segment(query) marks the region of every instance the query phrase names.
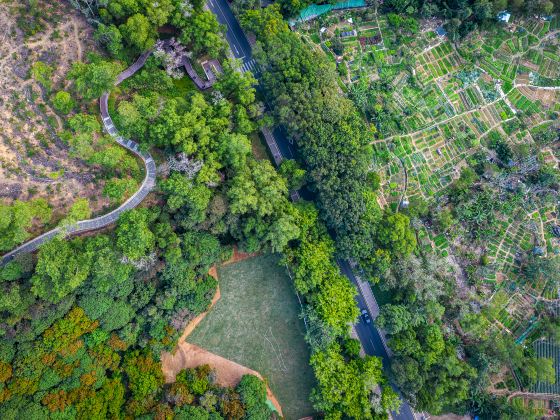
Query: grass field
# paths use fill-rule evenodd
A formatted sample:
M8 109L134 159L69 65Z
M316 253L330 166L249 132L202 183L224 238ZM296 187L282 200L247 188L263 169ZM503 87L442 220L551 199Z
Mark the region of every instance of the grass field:
M210 351L260 372L268 381L271 389L281 404L286 419L297 419L314 412L309 400L309 395L314 383L314 377L309 364L309 350L303 338L304 330L303 322L299 317L299 304L293 291L291 282L283 267L278 266L278 257L273 255L263 255L223 267L218 269L221 297L215 306L190 336L187 341Z

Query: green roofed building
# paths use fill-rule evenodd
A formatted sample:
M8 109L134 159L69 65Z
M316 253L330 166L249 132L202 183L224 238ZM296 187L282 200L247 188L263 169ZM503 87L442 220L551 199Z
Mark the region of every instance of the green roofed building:
M304 9L300 11L298 17L289 21L290 25L294 25L298 22L304 22L315 18L332 10L339 10L353 8L365 7L366 5L365 0L346 0L348 1L341 2L334 4L312 4Z

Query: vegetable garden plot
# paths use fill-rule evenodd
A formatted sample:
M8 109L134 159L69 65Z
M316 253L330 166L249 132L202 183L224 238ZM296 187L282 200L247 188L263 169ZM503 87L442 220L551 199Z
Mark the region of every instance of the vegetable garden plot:
M515 87L507 96L513 105L518 111L522 111L530 114L533 113L538 113L541 109L539 104L530 100L525 96Z
M533 392L560 395L560 345L552 339L542 339L533 343L533 348L538 358L549 358L553 360L553 366L555 369L555 373L556 379L554 383L550 383L538 380L531 390Z

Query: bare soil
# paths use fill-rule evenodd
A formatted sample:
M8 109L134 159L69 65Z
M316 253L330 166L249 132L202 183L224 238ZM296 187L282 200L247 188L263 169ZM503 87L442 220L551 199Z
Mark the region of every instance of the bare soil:
M543 106L548 109L556 104L560 98L560 90L549 90L533 88L534 87L520 86L519 91L528 98L534 101L540 101Z
M228 260L222 263L222 265L226 265L234 263L255 257L262 254L258 252L254 253L246 253L239 251L237 245L234 245L233 253L232 257ZM215 270L216 274L215 277L217 280L217 274L216 267L211 267Z
M92 29L83 18L65 1L50 2L39 0L37 6L41 14L40 23L43 29L28 37L20 26L31 20L25 13L17 10L27 2L11 1L0 2L0 27L4 29L0 35L0 142L0 201L9 202L14 199L26 200L36 197L45 197L55 210L55 216L64 214L77 197L89 198L91 209L96 213L109 203L101 197L101 186L94 184L95 168L70 155L67 146L57 135L63 128L65 117L56 113L49 103L49 97L58 91L68 87L65 76L72 63L83 58L84 51L96 51L91 37ZM31 78L30 69L36 61L41 61L53 67L50 92Z
M185 342L180 342L175 350L174 354L162 353L162 368L166 383L174 382L176 376L182 369L189 368L193 368L204 364L208 364L215 370L217 383L223 386L227 386L232 387L237 385L244 374L251 374L257 376L262 380L260 373L234 362L212 353L195 345ZM267 385L267 397L274 405L280 414L282 415L281 407Z

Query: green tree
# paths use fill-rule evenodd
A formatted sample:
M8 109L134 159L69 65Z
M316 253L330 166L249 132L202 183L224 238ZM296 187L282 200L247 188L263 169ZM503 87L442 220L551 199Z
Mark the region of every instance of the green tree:
M125 42L126 42L140 52L146 51L154 46L157 36L155 29L146 16L137 13L127 19L125 24L120 25L119 29Z
M416 238L414 232L410 226L409 218L405 215L401 213L396 213L386 212L378 228L377 237L378 242L386 249L395 254L403 256L409 255L416 247Z
M85 252L81 251L82 241L78 239L72 241L68 241L60 238L55 238L42 246L39 251L38 255L38 259L34 274L31 279L32 287L32 292L37 296L50 302L57 303L83 283L87 278L91 268L92 256L91 252Z
M115 25L107 25L100 23L95 31L94 36L95 41L102 45L112 56L117 57L121 54L123 48L122 39L122 35L119 30Z
M123 369L127 376L129 389L132 393L132 398L139 401L155 395L164 383L164 380L160 365L153 357L152 353L148 351L141 352L137 350L129 353L125 356Z
M75 106L75 102L69 93L64 91L60 91L56 93L53 99L53 105L56 110L64 114L68 114Z
M242 376L241 380L235 389L239 394L241 400L245 406L247 418L266 419L270 418L271 412L266 403L267 398L266 395L266 389L265 384L256 376L248 374Z
M359 311L353 297L358 293L347 277L337 273L326 280L320 289L313 298L314 305L324 321L336 331L342 335L348 328L348 324L354 323L359 314Z
M121 328L128 324L132 319L135 315L134 310L130 305L123 301L115 301L109 306L105 312L101 315L100 320L100 324L102 329L108 332Z
M68 74L68 78L74 81L75 90L84 100L89 101L100 97L105 92L110 91L113 87L117 76L122 69L121 65L115 62L96 60L88 64L81 62L77 62L73 63L72 67Z
M31 227L32 222L37 219L44 223L50 220L52 211L45 199L38 199L27 202L16 200L10 205L0 203L0 250L7 251L22 243L30 236L27 230Z
M214 88L218 90L228 99L245 107L249 107L255 104L255 86L258 82L250 72L243 73L236 70L237 63L228 60L223 63L223 73L219 77L217 82L215 83ZM252 110L250 114L254 114L256 110Z
M87 220L91 215L91 211L88 200L85 198L78 198L72 205L69 210L66 216L60 223L61 226L69 226L74 224L79 221L83 220Z
M107 181L103 189L103 195L107 196L110 200L112 204L116 204L124 201L130 197L138 188L137 182L132 178L113 178Z
M128 211L120 215L118 222L116 231L117 239L117 247L123 254L132 260L136 260L144 256L155 248L155 237L149 227L150 216L148 208L141 208Z
M313 390L311 399L316 409L324 412L333 418L340 418L343 414L352 418L372 418L370 395L374 387L381 382L383 376L381 359L368 356L364 359L353 359L347 362L342 355L340 348L337 344L333 344L325 351L320 351L313 354L310 362L317 378L318 386Z
M37 61L32 64L31 69L31 74L34 79L44 88L48 91L50 91L52 84L52 77L54 72L54 68L42 61Z
M183 30L179 39L183 44L190 46L192 50L197 56L203 53L210 55L212 57L218 57L220 53L224 50L226 44L223 38L223 28L218 22L215 15L209 11L200 11L202 12L192 14L189 18L180 20L180 25Z
M287 159L282 161L279 169L279 173L287 180L289 190L299 190L304 185L306 172L295 160Z

